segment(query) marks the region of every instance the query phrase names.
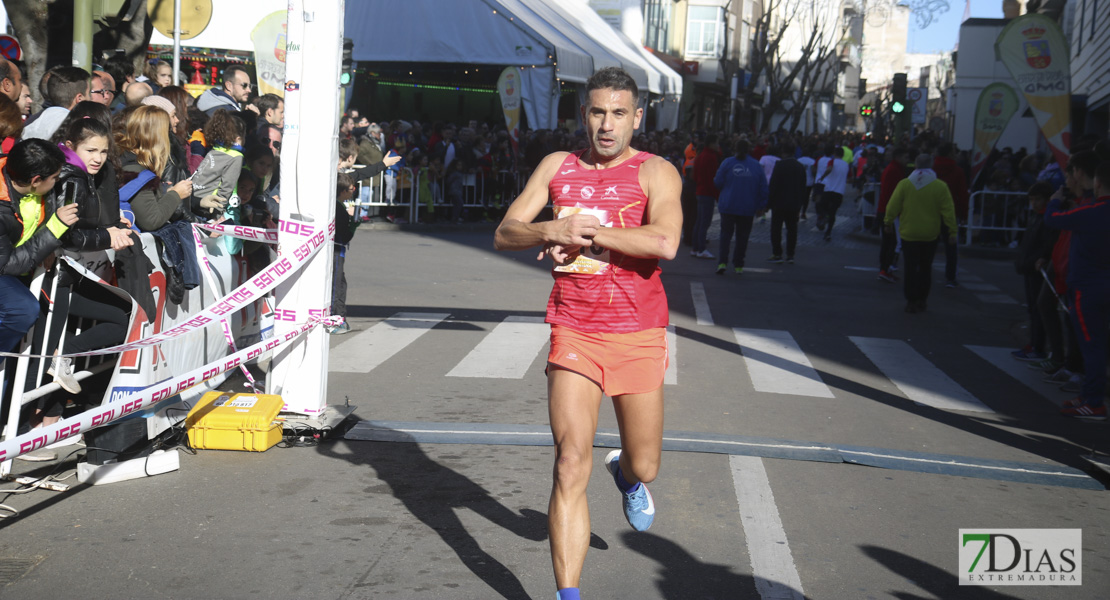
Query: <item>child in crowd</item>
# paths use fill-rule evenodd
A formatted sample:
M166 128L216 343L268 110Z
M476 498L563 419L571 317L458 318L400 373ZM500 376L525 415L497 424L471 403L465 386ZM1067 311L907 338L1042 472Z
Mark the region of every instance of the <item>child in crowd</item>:
M243 162L242 142L245 135L245 125L239 118L221 109L215 112L204 127L204 137L210 149L192 177L194 196L194 212L211 218L223 214L228 207L234 193Z
M346 321L346 296L347 286L344 270L345 252L360 222L354 217L355 209L351 202L356 190L355 179L348 173L339 172L337 176L336 190L335 225L332 294L331 314L342 316L345 320L341 324L328 327L327 331L331 334L341 335L349 332L350 328Z
M1011 353L1013 357L1019 360L1037 362L1050 358L1048 354L1046 331L1046 324L1039 313L1037 300L1046 281L1046 275L1041 271L1050 263L1053 248L1058 236L1058 231L1045 227L1043 217L1046 206L1054 190L1048 182L1038 180L1028 189L1028 197L1031 210L1028 223L1020 244L1018 257L1015 261L1015 269L1024 277L1025 285L1026 304L1030 320L1030 344ZM1051 357L1058 368L1063 366L1063 354L1061 350L1056 355Z

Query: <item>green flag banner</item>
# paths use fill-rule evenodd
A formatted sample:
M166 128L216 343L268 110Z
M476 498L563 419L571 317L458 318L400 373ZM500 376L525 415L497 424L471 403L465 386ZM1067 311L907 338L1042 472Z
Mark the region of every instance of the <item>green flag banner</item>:
M999 82L995 82L984 88L977 101L974 119L974 152L972 158L972 182L976 179L998 139L1019 107L1019 100L1011 85Z
M1070 72L1068 46L1060 27L1048 17L1033 13L1013 19L1001 32L995 42L996 53L1008 69L1028 103L1058 163L1065 167L1070 146Z

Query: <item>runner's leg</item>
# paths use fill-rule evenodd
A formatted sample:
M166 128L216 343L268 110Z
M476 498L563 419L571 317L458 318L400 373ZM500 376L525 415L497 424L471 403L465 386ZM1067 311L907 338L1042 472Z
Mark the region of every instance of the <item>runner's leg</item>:
M557 589L579 586L579 581L590 538L590 522L586 490L592 470L593 448L602 393L597 384L577 373L549 365L548 383L550 423L555 445L555 462L548 517L550 546Z
M614 406L621 439L620 467L622 475L627 482L634 485L638 482L649 483L657 476L661 460L661 450L663 430L663 386L646 393L621 395L613 398Z

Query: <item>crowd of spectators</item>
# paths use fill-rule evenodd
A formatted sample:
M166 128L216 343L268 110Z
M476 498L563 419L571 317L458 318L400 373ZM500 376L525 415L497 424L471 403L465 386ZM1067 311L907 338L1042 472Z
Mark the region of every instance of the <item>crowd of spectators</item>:
M26 406L20 423L23 430L57 422L66 406L101 401L97 394L84 393L90 387L102 395L105 381L76 379L73 361L64 356L114 345L123 342L132 307L55 256L65 255L95 269L95 275L129 292L152 323L157 313L148 275L154 268L135 233L152 233L166 276L168 302L181 303L186 291L201 284L201 271L194 252L193 223L208 221L274 228L280 200L280 152L284 115L282 98L274 95L253 95L248 70L235 64L225 69L223 82L196 99L173 81L172 68L162 61L152 61L138 74L128 60L113 58L91 72L64 65L49 69L35 87L20 63L0 59L0 171L0 351L9 352L33 326L35 354L56 355L42 377L37 361L30 361L26 390L54 381L62 388ZM221 242L228 253L243 255L254 272L268 264L272 254L268 246L224 236ZM42 290L57 289L48 328L46 312L29 289L31 277L45 269ZM78 335L62 333L78 316L93 324ZM24 455L27 460L55 459L57 448L47 448ZM4 361L6 393L11 389L15 361ZM113 263L102 259L106 249L115 250ZM40 99L40 111L29 111L33 97Z

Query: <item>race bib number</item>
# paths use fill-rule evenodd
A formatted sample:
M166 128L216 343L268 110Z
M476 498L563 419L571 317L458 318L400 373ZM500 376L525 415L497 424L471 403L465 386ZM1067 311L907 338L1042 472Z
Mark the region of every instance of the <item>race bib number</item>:
M610 268L610 253L608 249L595 246L583 247L579 255L573 263L567 265L554 267L555 272L563 272L590 275L604 274ZM579 206L569 207L565 206L561 207L554 207L555 218L563 218L575 214L583 214L596 216L602 222L603 226L610 226L609 217L607 211Z

